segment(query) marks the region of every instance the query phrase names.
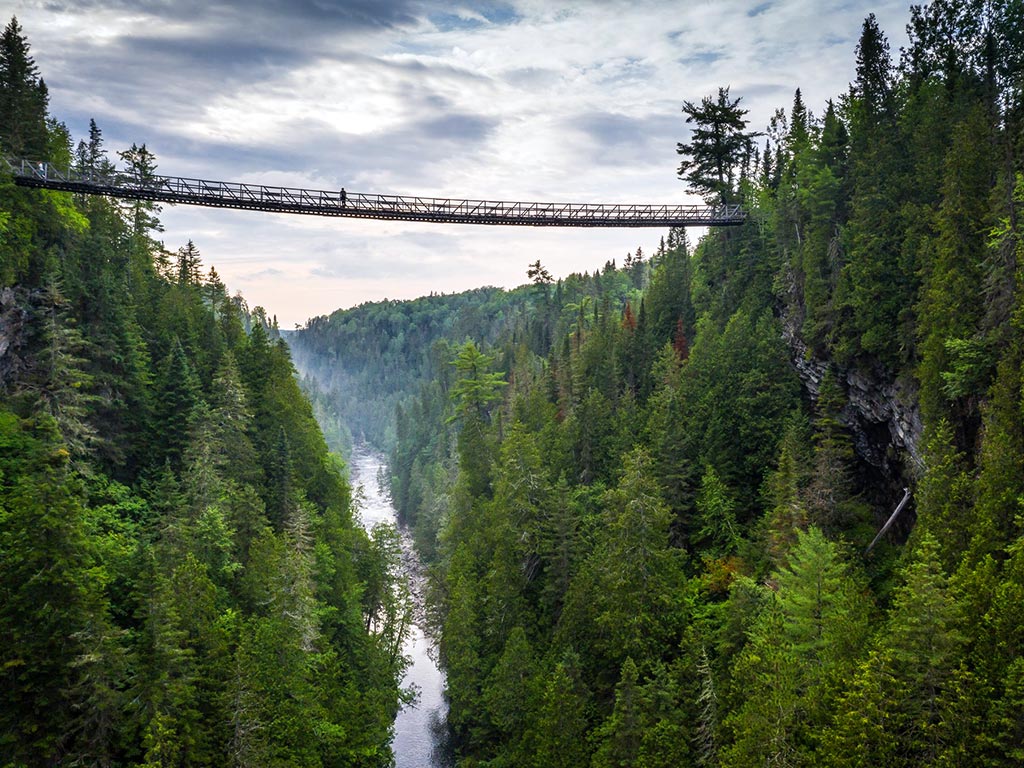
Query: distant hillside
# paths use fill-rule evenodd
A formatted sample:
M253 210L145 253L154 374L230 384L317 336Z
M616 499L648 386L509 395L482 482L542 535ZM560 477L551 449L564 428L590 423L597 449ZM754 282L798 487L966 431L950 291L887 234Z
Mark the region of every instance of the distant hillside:
M461 345L452 370L399 415L390 463L392 499L431 569L432 620L447 684L448 720L459 765L736 768L751 766L1012 766L1024 759L1024 418L1024 15L1021 4L943 1L911 8L907 47L897 65L874 15L862 24L852 88L813 117L798 90L767 126L767 143L746 127L745 109L727 89L682 107L694 125L678 171L689 187L711 200L742 200L750 215L744 226L710 231L692 250L673 239L655 261L646 290L623 306L606 295L549 307L558 327L549 344L533 344L534 317L488 346Z
M531 317L542 318L528 329L545 348L555 336L559 317L548 310L568 302L588 302L609 289L620 309L630 291L640 287L647 269L640 261L627 272L616 272L613 262L593 274L575 274L553 285L525 285L509 291L491 286L459 293L428 296L409 301L388 300L371 302L310 320L304 328L284 335L332 449L345 453L355 438L387 450L393 443L396 407L416 395L425 381L447 380L455 348L468 340L489 346Z

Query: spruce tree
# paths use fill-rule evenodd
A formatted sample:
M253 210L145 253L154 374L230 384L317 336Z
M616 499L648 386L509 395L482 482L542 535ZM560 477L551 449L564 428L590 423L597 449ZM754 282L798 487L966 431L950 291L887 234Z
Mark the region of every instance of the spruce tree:
M159 439L154 435L152 444L160 446L159 458L169 460L173 468L179 468L187 445L193 410L200 397L199 382L180 342L175 338L170 350L161 365L157 397L157 412L161 426Z
M47 152L48 136L47 125L48 91L31 56L28 41L16 17L12 17L0 37L0 146L4 151L36 161L45 161L49 159Z

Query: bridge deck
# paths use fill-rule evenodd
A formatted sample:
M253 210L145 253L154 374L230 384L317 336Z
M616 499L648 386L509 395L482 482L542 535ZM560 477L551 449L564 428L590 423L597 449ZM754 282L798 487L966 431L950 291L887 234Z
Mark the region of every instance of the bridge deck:
M747 214L737 205L713 207L696 205L554 203L469 200L401 195L385 195L292 188L157 175L144 179L122 172L102 175L16 158L4 158L17 185L87 194L170 203L313 215L466 224L592 227L657 227L724 226L743 224Z

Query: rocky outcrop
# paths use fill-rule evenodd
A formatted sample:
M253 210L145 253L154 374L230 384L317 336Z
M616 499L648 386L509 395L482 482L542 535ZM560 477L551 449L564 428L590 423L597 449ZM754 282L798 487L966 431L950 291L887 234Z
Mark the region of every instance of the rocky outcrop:
M834 368L836 375L845 388L848 402L840 416L853 435L855 449L861 458L891 478L903 475L915 476L922 470L921 446L923 427L917 403L916 386L899 381L887 380L881 372L865 372L856 368L844 369ZM791 351L792 362L802 382L812 399L817 399L822 379L830 362L814 355L799 334L799 320L792 317L783 317L783 335Z
M6 389L21 376L27 365L23 355L29 326L30 313L27 307L29 297L26 291L9 287L0 288L0 389Z

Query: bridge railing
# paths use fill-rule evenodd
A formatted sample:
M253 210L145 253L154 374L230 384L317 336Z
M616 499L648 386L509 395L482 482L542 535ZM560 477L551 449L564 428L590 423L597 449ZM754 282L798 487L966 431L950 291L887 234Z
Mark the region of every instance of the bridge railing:
M725 225L743 223L746 215L739 205L712 206L653 204L611 204L482 200L360 193L340 190L317 190L159 175L141 176L117 169L70 168L21 158L3 157L5 162L20 184L84 193L213 206L313 214L466 223L553 224L604 226Z

